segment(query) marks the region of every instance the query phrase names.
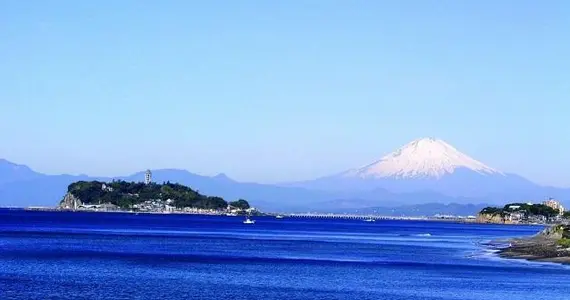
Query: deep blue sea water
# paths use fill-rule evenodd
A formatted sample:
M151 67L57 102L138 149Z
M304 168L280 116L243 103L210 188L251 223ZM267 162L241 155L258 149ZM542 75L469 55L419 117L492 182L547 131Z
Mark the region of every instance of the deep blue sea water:
M500 259L481 243L498 238L530 235L539 231L541 227L523 226L460 224L443 222L385 221L370 223L354 220L324 220L257 218L256 225L244 225L241 218L204 216L11 211L0 211L0 299L287 299L462 299L534 299L570 299L570 269L563 265Z

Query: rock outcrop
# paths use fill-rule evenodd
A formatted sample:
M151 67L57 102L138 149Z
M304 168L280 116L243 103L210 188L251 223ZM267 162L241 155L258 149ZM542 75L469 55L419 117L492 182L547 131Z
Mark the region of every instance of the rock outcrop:
M508 221L503 218L500 214L492 214L480 213L477 215L476 222L479 223L489 223L502 224L509 223Z
M536 235L539 237L555 240L559 240L563 238L564 236L565 231L566 231L570 230L567 226L561 225L554 225L556 226L552 226L545 229Z
M75 209L81 205L83 204L80 199L79 199L73 195L74 194L68 192L61 201L58 207L64 209Z
M509 241L509 246L500 250L499 255L503 257L510 258L545 261L570 264L570 227L567 225L554 225L529 238L523 238L513 239Z

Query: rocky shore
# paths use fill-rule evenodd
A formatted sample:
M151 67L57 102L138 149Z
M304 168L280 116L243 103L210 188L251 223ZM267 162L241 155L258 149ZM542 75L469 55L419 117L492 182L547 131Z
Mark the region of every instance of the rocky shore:
M553 262L566 264L570 264L570 246L566 244L567 234L569 233L570 227L562 225L555 225L544 230L534 236L527 238L518 238L507 241L509 246L499 250L499 255L504 258L521 259L536 261Z

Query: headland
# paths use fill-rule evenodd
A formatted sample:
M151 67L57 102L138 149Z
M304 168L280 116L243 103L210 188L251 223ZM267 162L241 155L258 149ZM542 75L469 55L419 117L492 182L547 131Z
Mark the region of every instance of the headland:
M559 263L570 264L570 226L559 224L545 229L534 236L526 238L519 238L508 240L508 247L499 250L499 256L504 258L523 259L534 261L552 262Z

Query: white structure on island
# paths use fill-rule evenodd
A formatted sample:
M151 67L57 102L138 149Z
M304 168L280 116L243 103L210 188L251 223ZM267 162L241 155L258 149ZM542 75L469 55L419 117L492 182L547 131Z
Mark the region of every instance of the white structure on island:
M543 205L550 207L554 209L559 210L559 214L561 215L563 214L565 210L563 206L560 202L555 200L551 198L549 198L549 199L543 202Z
M149 170L147 170L145 174L144 184L145 183L147 185L151 183L152 181L152 172Z

